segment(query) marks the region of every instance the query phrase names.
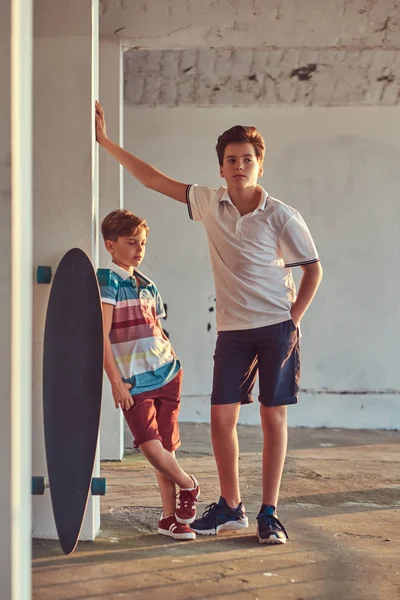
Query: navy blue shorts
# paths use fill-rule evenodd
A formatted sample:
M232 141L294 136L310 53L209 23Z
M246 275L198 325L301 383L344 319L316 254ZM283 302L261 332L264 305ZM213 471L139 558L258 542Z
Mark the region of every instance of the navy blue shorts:
M299 335L298 330L292 320L259 328L243 330L223 331L218 333L214 359L213 389L211 399L211 405L231 404L236 403L247 404L252 402L251 394L258 372L259 378L259 402L266 406L276 406L297 404L300 370Z

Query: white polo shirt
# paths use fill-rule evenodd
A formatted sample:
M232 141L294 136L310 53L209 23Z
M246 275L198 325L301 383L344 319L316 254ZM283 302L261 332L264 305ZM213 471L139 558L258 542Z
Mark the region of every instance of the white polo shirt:
M190 219L203 222L207 235L216 291L216 318L218 331L251 329L279 323L290 319L290 309L296 297L296 290L290 267L317 262L319 257L307 225L297 210L272 197L263 189L259 206L251 213L241 216L229 197L228 191L223 185L218 189L194 185L187 187L187 202Z

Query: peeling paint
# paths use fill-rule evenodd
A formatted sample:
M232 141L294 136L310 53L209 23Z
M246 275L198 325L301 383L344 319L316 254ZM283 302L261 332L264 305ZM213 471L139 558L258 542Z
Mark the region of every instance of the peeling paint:
M296 48L278 49L254 49L250 48L230 49L197 49L183 50L129 50L124 53L124 92L126 104L134 106L205 106L268 106L275 105L338 106L357 105L362 106L385 105L398 105L400 101L400 50L357 50L317 49L310 54L308 50L300 53ZM304 57L306 51L312 60L305 62Z
M376 81L380 82L385 81L389 83L392 83L395 79L393 74L391 72L389 75L385 75L377 78Z
M311 79L312 73L314 73L317 69L317 65L315 64L307 64L309 65L298 67L300 68L293 69L290 74L290 77L297 77L299 81L308 81Z
M235 0L176 0L162 3L158 0L100 0L101 19L100 24L101 35L111 35L117 25L126 27L126 40L135 40L139 45L149 48L207 48L214 45L223 48L248 48L253 46L276 48L296 47L297 49L330 47L343 48L399 48L399 25L397 5L389 0L344 0L340 2L300 0L290 3L279 0L272 2L257 0L242 2Z
M104 17L108 11L115 7L123 11L127 9L127 5L126 0L99 0L100 16Z
M374 30L376 32L382 32L387 31L391 18L392 17L388 16L383 23L382 26Z

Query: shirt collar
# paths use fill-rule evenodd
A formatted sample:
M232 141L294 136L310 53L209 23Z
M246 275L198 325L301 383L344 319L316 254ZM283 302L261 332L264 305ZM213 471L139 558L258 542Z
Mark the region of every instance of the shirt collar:
M132 277L130 273L115 263L110 261L109 265L109 269L113 271L115 273L125 281ZM136 269L135 268L134 272L137 277L144 282L145 286L151 285L151 281L142 273Z
M261 190L261 198L259 204L255 210L255 211L260 210L265 211L266 206L269 195L261 186L259 186ZM228 189L224 187L222 189L224 190L222 195L220 199L220 203L225 201L233 205L232 201L229 195Z

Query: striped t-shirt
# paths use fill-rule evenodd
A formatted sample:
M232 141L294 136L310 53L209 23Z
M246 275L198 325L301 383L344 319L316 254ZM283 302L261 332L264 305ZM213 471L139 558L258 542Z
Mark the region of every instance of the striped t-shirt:
M136 276L139 280L140 286L138 291L135 278L128 272L112 262L109 266L111 273L111 279L110 286L100 286L102 302L114 305L114 309L110 339L114 356L124 382L132 384L131 395L135 395L162 387L174 378L181 366L179 360L174 356L170 342L165 338L157 321L165 316L164 305L155 284L141 273L135 269Z

